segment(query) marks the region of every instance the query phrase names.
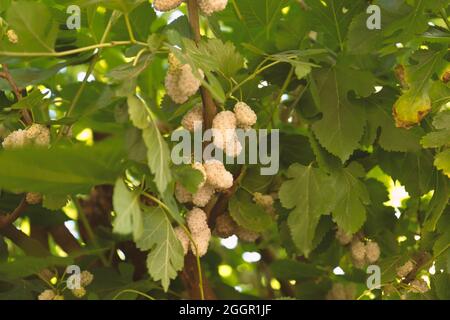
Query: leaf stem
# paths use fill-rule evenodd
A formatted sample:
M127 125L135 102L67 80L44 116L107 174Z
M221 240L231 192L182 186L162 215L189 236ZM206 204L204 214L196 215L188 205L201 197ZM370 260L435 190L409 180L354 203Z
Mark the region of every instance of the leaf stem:
M150 300L157 300L149 295L137 290L131 289L124 289L115 295L112 300L115 300L120 296L125 293L134 293L139 295L145 297Z

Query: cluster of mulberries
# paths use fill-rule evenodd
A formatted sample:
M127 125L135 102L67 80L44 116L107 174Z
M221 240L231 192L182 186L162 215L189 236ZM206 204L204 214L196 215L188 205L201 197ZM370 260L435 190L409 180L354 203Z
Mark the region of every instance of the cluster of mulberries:
M187 113L186 113L181 122L183 128L191 132L195 132L193 131L198 130L202 127L203 121L203 113L202 104L198 104L193 108Z
M210 15L216 12L218 12L222 11L226 8L228 1L229 0L198 0L198 5L202 12L206 15Z
M380 255L380 250L379 246L376 242L370 241L366 243L356 239L354 239L351 244L350 249L353 262L356 267L360 268L369 263L374 263L379 259Z
M194 208L187 213L186 219L187 225L191 234L192 239L194 243L192 243L183 228L179 227L175 228L175 234L177 238L180 242L182 246L185 255L188 253L189 249L196 255L200 257L204 256L207 252L209 244L211 237L211 231L207 223L207 216L205 212L199 208Z
M80 287L78 288L71 289L72 294L76 297L78 298L82 298L86 295L86 291L85 287L86 287L91 284L94 278L93 274L86 270L81 272L80 277Z
M326 300L353 300L355 297L355 286L352 284L345 285L341 283L334 283L332 287L326 296Z
M48 290L44 290L38 297L38 300L64 300L64 296L56 294L53 290L49 289L46 289Z
M48 128L42 125L38 124L34 124L25 130L20 129L12 132L5 138L2 144L4 149L9 149L20 148L31 145L36 146L47 147L50 143L50 132Z
M184 0L154 0L153 4L155 9L159 11L164 12L172 10L176 8L181 5Z
M192 96L197 92L201 85L201 81L195 76L191 67L189 64L181 64L172 53L169 56L169 69L165 81L165 86L167 94L171 97L174 102L178 104L183 104ZM197 70L202 78L204 77L203 71Z
M209 160L202 164L197 162L193 164L193 168L200 171L203 175L203 179L196 193L192 194L179 183L176 184L175 193L176 199L181 203L188 203L192 202L196 207L205 207L217 191L222 191L231 188L233 184L233 177L231 173L226 170L222 162L215 160Z
M234 108L234 112L228 111L223 111L217 114L213 120L212 128L213 130L213 141L215 146L220 149L224 150L228 157L237 157L242 151L242 147L240 142L236 133L236 128L241 128L247 130L251 128L257 122L257 115L245 102L238 102Z
M220 216L216 219L215 234L222 238L227 238L233 235L235 235L241 240L245 242L255 242L260 236L260 234L237 225L238 224L234 221L229 213L227 213Z

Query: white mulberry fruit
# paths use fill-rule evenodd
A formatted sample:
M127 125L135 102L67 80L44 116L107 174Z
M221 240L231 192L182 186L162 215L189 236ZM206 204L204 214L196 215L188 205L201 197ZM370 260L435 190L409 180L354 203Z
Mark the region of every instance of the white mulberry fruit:
M174 230L175 234L177 238L180 242L183 248L184 255L186 255L188 253L190 240L184 229L181 227L176 227Z
M9 149L20 148L24 147L27 143L26 131L21 129L20 129L10 133L4 140L2 143L3 148L5 149Z
M44 290L38 297L38 300L53 300L55 298L55 294L53 290L49 289L46 289L48 290Z
M343 228L338 227L337 231L335 236L339 243L344 246L348 244L352 241L353 237L353 235L349 234L342 229Z
M86 271L82 271L80 275L80 282L81 286L85 287L91 284L94 278L94 276L91 272L84 270Z
M223 238L227 238L235 234L235 232L238 227L236 223L228 213L221 215L216 219L215 233L220 237Z
M181 183L177 182L175 185L175 196L179 203L180 202L182 204L188 203L192 201L192 194L181 185Z
M332 287L326 296L326 300L350 300L354 299L355 292L355 288L354 285L345 285L341 283L334 283Z
M26 194L26 202L31 205L36 205L42 202L42 196L40 193L30 192Z
M192 201L195 206L200 207L205 207L209 202L215 193L215 190L211 185L207 184L203 185L205 186L200 187L196 193L192 196Z
M181 122L183 128L191 132L193 132L201 128L203 121L203 112L202 105L200 104L198 105L197 105L193 108L187 113L186 113Z
M410 290L415 293L425 293L429 291L429 288L427 282L422 279L415 279L417 280L413 280L410 284Z
M229 0L198 0L198 5L202 12L206 15L210 15L216 12L218 12L222 11L226 8L228 1Z
M219 190L225 190L231 188L233 185L233 177L231 173L226 170L222 162L215 160L207 160L204 165L207 175L207 181L210 185Z
M165 81L165 86L167 94L171 97L174 102L178 104L182 104L186 102L189 98L197 92L201 85L201 81L195 77L189 64L185 64L173 71L168 71ZM202 71L198 70L201 77L205 77Z
M154 2L153 3L156 10L163 12L172 10L180 6L183 1L184 0L154 0Z
M363 242L359 241L354 241L351 246L351 254L353 259L357 261L364 261L365 259L365 246Z
M407 276L414 268L414 263L410 260L403 265L397 268L397 275L401 278L403 278Z
M236 129L237 123L236 117L234 113L230 111L222 111L215 116L213 120L212 128L215 129L221 130L228 129Z
M237 126L244 129L248 129L255 125L257 121L257 117L256 113L245 103L243 102L239 102L235 105L234 110L235 116L237 120Z
M201 232L206 229L208 229L207 219L207 215L206 214L202 209L198 208L194 208L190 211L189 211L186 217L187 224L192 234L196 234Z
M260 236L259 234L255 232L244 228L240 226L238 226L238 228L236 230L236 234L240 240L244 241L245 242L255 242Z
M368 242L365 246L365 250L366 258L369 263L373 263L377 261L379 259L380 255L380 250L379 245L375 242Z
M9 42L13 44L17 44L19 42L19 38L17 34L13 29L9 29L6 34Z
M211 236L211 230L208 228L206 228L197 233L192 233L192 238L197 247L192 243L191 244L191 250L194 254L195 255L201 257L205 255L207 253Z
M86 291L84 287L80 287L82 288L73 289L72 292L75 297L80 298L84 297L86 295Z

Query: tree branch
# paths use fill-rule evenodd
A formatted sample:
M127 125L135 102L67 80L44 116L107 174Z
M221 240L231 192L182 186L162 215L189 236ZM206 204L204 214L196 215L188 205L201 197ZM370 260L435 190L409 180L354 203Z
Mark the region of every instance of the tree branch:
M4 216L0 216L0 230L1 230L7 226L8 226L15 222L20 216L27 206L26 197L23 197L23 198L17 208L10 214Z
M22 99L22 95L20 90L13 78L11 74L7 65L6 64L2 64L2 66L3 72L0 72L0 78L3 78L8 82L12 89L16 97L17 101L19 101ZM25 123L25 124L30 125L33 123L32 117L30 111L27 109L22 109L22 116Z
M204 125L205 129L210 129L212 126L212 122L217 112L217 108L212 97L212 96L208 90L202 86L200 89L203 105L203 111ZM194 39L197 44L201 41L199 11L197 0L187 0L189 21L193 33Z

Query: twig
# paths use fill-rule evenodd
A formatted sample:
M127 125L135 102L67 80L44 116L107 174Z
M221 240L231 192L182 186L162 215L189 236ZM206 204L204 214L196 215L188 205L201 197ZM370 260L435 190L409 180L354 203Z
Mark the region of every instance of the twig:
M205 129L210 129L212 126L212 122L217 112L217 108L212 97L212 96L208 90L202 86L200 89L203 105L203 114ZM188 11L189 21L194 37L195 42L198 43L201 41L200 26L199 10L197 0L188 0Z
M9 84L13 91L16 97L17 101L19 101L22 99L22 95L19 88L13 78L11 74L7 65L6 64L2 64L2 66L3 72L0 72L0 78L4 78ZM20 112L22 112L22 116L25 124L30 125L33 123L33 120L29 110L28 109L24 109Z
M23 197L23 198L18 206L11 214L4 216L0 216L0 230L13 223L18 219L27 206L26 197Z

